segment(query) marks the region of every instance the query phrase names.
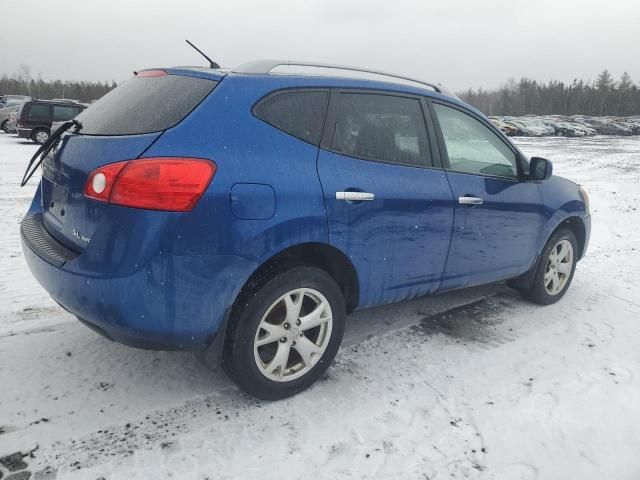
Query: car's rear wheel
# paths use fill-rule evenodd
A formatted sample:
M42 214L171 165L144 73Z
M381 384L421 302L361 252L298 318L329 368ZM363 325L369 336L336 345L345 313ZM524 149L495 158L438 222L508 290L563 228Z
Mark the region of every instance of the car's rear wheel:
M564 296L573 278L577 261L578 245L575 235L569 229L560 229L549 238L541 255L533 281L530 287L525 289L519 289L521 294L526 298L536 303L544 305L555 303Z
M44 129L35 129L31 136L31 139L35 142L39 144L44 144L48 139L50 134L48 130Z
M274 400L289 397L309 387L325 372L339 349L344 331L345 314L345 302L340 289L332 277L322 270L310 267L295 267L270 279L255 291L244 295L234 313L223 360L223 366L231 378L247 392L260 398Z
M0 128L0 129L6 133L10 133L7 127L8 120L4 120L1 125Z

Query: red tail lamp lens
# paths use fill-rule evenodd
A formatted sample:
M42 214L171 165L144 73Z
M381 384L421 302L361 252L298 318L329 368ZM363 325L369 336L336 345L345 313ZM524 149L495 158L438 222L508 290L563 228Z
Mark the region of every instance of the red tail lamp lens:
M193 209L205 191L216 171L216 165L208 160L188 158L159 157L118 163L99 168L90 174L85 187L85 196L123 206L135 208L172 211L189 211ZM103 190L108 192L105 197L103 192L97 199L95 190L102 188L102 178L99 174L104 174L106 185ZM111 173L110 166L115 172L116 166L120 166L115 175L109 179L107 173Z

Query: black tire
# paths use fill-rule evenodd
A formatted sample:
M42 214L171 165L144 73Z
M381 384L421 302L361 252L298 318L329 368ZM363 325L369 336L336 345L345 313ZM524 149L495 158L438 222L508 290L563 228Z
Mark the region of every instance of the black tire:
M222 359L223 368L232 380L251 395L267 400L277 400L292 396L306 389L319 379L332 362L340 347L344 333L346 310L344 297L338 285L329 274L322 270L313 267L299 266L273 276L251 292L246 292L234 309ZM331 331L325 351L308 372L297 378L287 381L274 381L261 372L254 355L254 341L262 318L278 299L289 292L302 288L314 289L325 297L331 307L332 325Z
M2 126L1 124L0 129L6 133L10 133L7 128L7 124L8 120L4 120L2 123Z
M44 144L48 139L50 135L50 133L47 129L43 128L37 128L32 132L31 136L31 140L39 144ZM40 140L38 139L39 135L38 134L40 133L44 133L46 134L46 138L41 138Z
M578 255L578 242L573 232L569 229L561 228L552 235L547 242L541 254L530 288L517 288L521 295L532 302L542 305L549 305L557 302L564 296L572 281L575 272ZM549 258L553 248L557 246L562 240L567 240L571 245L573 252L570 274L559 292L555 294L550 294L547 290L544 279L549 267Z

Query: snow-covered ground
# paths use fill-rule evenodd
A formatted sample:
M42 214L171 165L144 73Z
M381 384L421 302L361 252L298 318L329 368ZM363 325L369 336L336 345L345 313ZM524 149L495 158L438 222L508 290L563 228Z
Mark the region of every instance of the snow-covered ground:
M31 277L21 255L18 225L35 187L16 187L35 145L0 134L0 242L3 252L0 279L0 457L21 451L27 469L38 479L149 479L172 478L202 479L369 478L412 479L640 479L640 212L640 139L612 137L519 139L518 143L526 153L553 159L556 172L584 184L592 197L593 231L588 256L580 262L571 290L559 304L542 308L528 304L504 286L483 287L351 314L344 347L323 381L297 397L274 403L259 402L241 393L219 370L209 370L190 353L142 351L119 345L99 337L56 306ZM0 476L8 480L8 468L0 466Z

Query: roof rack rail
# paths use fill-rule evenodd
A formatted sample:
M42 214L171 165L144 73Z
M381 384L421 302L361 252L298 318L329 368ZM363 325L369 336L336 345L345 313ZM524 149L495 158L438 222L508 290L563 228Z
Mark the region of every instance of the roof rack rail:
M420 84L430 87L437 92L452 96L455 96L441 85L431 83L405 76L387 72L358 67L354 67L350 66L302 61L264 59L266 60L257 60L244 63L232 70L233 73L248 74L268 74L275 68L279 66L290 66L313 67L350 71L366 73L390 77Z

